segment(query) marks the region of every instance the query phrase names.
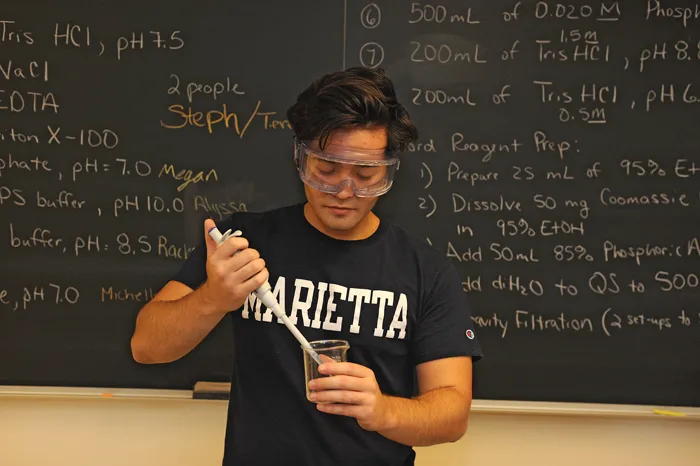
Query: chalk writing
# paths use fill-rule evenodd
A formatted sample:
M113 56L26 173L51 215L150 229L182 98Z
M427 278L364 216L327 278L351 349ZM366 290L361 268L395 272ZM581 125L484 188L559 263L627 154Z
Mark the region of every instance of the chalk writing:
M571 4L543 1L538 1L535 6L534 16L538 19L548 19L550 18L572 20L583 20L591 18L601 21L618 21L621 15L621 8L618 1L601 1L599 5L594 4Z
M645 15L647 20L662 19L668 19L678 21L686 29L694 21L700 19L700 4L696 4L692 6L682 6L674 5L670 2L659 0L647 0Z
M125 51L129 51L142 50L149 45L154 46L159 49L178 50L184 47L185 43L181 36L181 31L175 31L163 34L159 31L150 31L146 33L142 32L134 32L127 36L119 37L116 42L116 53L117 59L121 60Z
M0 63L0 75L6 80L15 80L38 79L48 83L49 79L49 69L48 62L45 60L41 62L37 61L32 61L28 62L24 65L12 60L2 60Z
M641 265L643 259L658 257L691 257L695 256L700 258L700 242L696 236L682 244L676 245L659 245L655 244L633 245L623 245L617 244L609 240L604 241L602 248L605 262L620 260L632 260L637 266Z
M483 153L482 162L489 162L492 158L494 154L504 154L517 153L523 144L515 138L511 141L502 143L490 142L466 141L463 133L453 133L451 137L452 152L466 152Z
M262 101L257 101L255 107L249 111L245 111L239 117L239 113L229 111L227 104L222 104L220 110L194 111L191 106L186 108L180 104L171 105L168 109L168 111L178 116L182 121L178 124L167 124L161 120L161 125L167 129L181 129L188 126L201 128L205 128L209 134L213 133L215 127L219 128L221 124L226 129L231 129L242 139L253 123L257 122L258 126L262 125L263 129L291 129L290 123L286 120L278 120L270 118L278 113L276 112L261 112Z
M461 95L451 95L440 89L435 90L429 89L424 90L417 88L413 88L412 91L414 93L412 101L414 105L421 105L426 104L430 105L435 104L440 105L451 104L455 104L471 106L476 106L476 103L472 101L471 93L471 89L466 89L465 93Z
M688 83L683 85L666 84L662 84L648 91L646 95L645 106L646 113L658 108L658 105L670 104L693 105L700 103L700 91L696 90L692 83Z
M124 288L116 288L112 286L106 287L102 286L100 292L100 302L116 302L131 301L139 303L145 303L154 298L154 292L152 288L148 288L139 290L132 290Z
M452 62L463 62L479 64L485 64L487 61L483 47L477 43L470 45L468 50L462 49L455 49L447 44L426 44L416 41L411 41L412 52L410 56L411 61L417 63L433 63L446 64Z
M224 81L220 81L211 83L189 82L184 86L183 90L189 103L193 102L195 95L211 96L214 101L223 96L230 94L237 95L245 95L245 92L239 89L239 84L232 81L228 76ZM172 84L167 90L168 95L181 95L180 87L181 83L179 76L175 74L171 74Z
M220 200L212 202L207 196L196 195L193 200L194 206L194 211L203 211L209 213L216 213L220 220L236 212L245 212L248 210L245 202L227 200L223 201Z
M0 288L0 305L6 306L13 312L27 311L44 303L51 307L59 307L75 305L79 303L81 296L79 289L74 286L57 283L47 282L47 283L24 285L19 288L16 293L12 294L7 290Z
M0 179L6 171L8 175L14 171L18 174L22 172L50 172L53 170L50 166L49 160L40 158L39 156L21 158L10 153L5 156L0 156ZM2 202L0 195L0 205Z
M114 200L113 205L113 214L115 218L127 212L165 213L179 214L185 211L185 204L183 200L179 198L175 198L167 200L159 196L151 196L125 195Z
M447 7L442 5L436 5L424 4L416 2L412 2L410 6L411 17L408 21L409 24L421 23L422 22L443 24L441 23L464 24L481 24L475 13L473 16L471 7L466 9L464 14L460 12L448 13Z
M116 236L117 248L120 254L125 255L148 254L154 254L161 257L178 260L186 260L194 249L194 246L189 246L186 244L180 244L172 242L164 235L158 235L154 240L147 235L138 235L135 239L127 233L121 233Z
M9 244L11 248L36 249L61 249L65 252L65 245L63 239L55 235L48 229L39 227L35 228L29 227L19 227L10 222L9 225Z
M60 106L52 92L44 93L29 91L21 91L0 89L0 111L4 111L12 113L20 113L24 112L33 113L52 112L58 115Z
M684 193L675 194L663 192L652 193L622 194L618 194L610 188L602 188L599 193L599 201L601 205L608 207L643 206L676 205L674 206L691 207L690 198Z
M222 31L211 15L194 15L171 5L113 14L109 23L66 7L53 17L17 10L0 18L0 188L0 321L0 341L18 341L6 335L45 336L48 324L60 334L79 311L83 323L92 315L115 335L130 327L115 319L131 319L203 241L202 221L209 217L220 223L234 214L267 209L303 200L302 184L294 168L291 122L285 111L294 103L308 68L297 52L305 50L320 70L359 65L386 68L396 84L396 95L417 125L420 139L407 145L384 209L456 268L462 292L467 293L475 330L485 347L508 337L504 355L532 340L553 355L564 348L585 356L606 337L633 348L650 338L678 362L699 331L700 234L694 230L700 204L700 148L696 125L700 108L700 37L695 33L700 17L698 1L650 0L633 4L612 0L554 0L483 2L410 1L395 7L369 0L362 2L322 2L325 21L314 25L312 36L301 27L290 41L263 6L222 4L216 13L231 27ZM338 304L357 290L333 283L336 293L329 312L305 313L303 299L293 302L292 316L309 329L340 328L343 319L354 334L359 328ZM389 330L383 292L377 294L381 312L373 331L402 339L400 320ZM275 317L252 298L244 305L245 319L271 321ZM240 39L260 30L260 48L241 47ZM534 375L539 378L554 361L544 359ZM402 112L389 98L388 112ZM299 12L285 11L293 25Z
M34 44L33 32L27 30L20 25L18 25L15 21L11 20L0 19L0 42L17 43L17 44L30 45Z
M174 179L182 182L177 188L178 192L183 190L192 184L214 181L218 181L218 173L213 169L206 171L198 171L195 173L189 169L176 171L176 170L172 164L164 164L157 177L169 176Z
M609 45L602 46L587 42L580 44L576 44L568 48L564 48L552 46L552 40L548 39L540 39L536 41L538 48L538 61L543 62L551 61L572 62L588 61L593 62L601 61L605 62L609 62L611 58L611 49Z

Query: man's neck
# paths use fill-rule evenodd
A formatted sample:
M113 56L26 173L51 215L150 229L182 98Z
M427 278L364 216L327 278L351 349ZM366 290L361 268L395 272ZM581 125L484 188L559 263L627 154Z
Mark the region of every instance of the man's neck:
M356 226L349 230L336 230L328 228L320 220L309 203L304 204L304 216L310 224L322 233L334 239L349 241L354 241L367 239L379 229L380 220L371 210Z

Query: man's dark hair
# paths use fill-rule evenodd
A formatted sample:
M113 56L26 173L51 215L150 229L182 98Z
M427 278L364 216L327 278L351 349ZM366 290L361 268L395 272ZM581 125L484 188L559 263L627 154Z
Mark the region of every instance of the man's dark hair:
M382 68L372 69L361 67L354 67L346 70L328 74L316 80L306 89L298 95L296 103L287 110L287 117L298 139L303 140L312 140L318 138L321 150L327 146L333 131L358 128L387 127L388 149L403 151L408 144L417 140L418 132L404 106L397 101L394 86Z

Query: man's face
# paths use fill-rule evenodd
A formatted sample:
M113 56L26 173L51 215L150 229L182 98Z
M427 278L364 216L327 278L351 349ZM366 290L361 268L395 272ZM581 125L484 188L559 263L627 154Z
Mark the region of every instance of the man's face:
M351 186L345 185L342 191L336 194L331 194L320 191L304 184L306 197L316 218L326 229L346 234L355 229L363 229L363 222L376 204L378 197L362 198L355 196ZM341 130L335 131L328 145L325 150L331 153L352 150L384 150L387 146L387 137L386 128Z

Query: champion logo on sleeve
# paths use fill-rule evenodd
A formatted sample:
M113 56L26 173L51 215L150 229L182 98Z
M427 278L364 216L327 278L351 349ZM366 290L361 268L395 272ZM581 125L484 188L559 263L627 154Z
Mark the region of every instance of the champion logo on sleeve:
M470 329L466 331L466 336L471 340L472 338L473 340L475 336L473 331Z

